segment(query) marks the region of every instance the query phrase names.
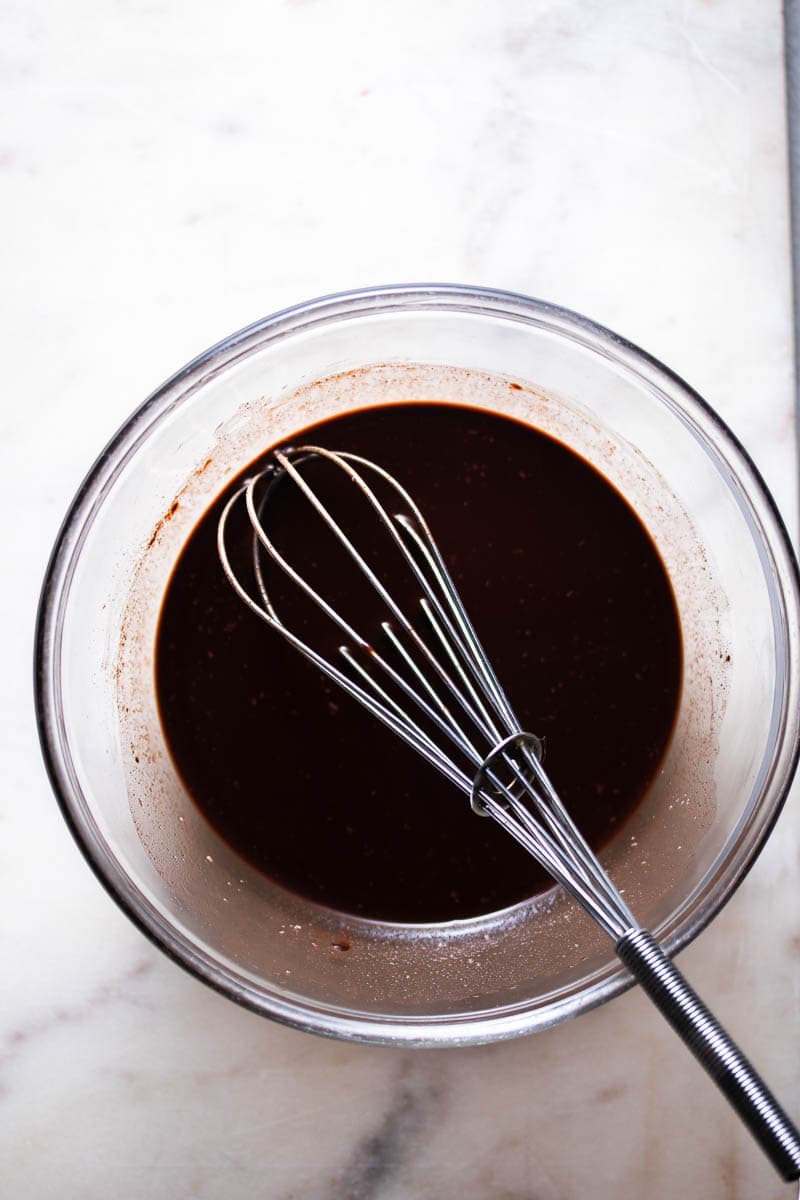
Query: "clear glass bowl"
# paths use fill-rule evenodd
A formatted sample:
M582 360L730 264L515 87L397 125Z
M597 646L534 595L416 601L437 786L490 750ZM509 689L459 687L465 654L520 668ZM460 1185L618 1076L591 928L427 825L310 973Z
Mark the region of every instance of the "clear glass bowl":
M638 917L674 952L691 939L727 900L759 852L786 796L798 753L798 591L796 566L786 534L767 490L740 444L702 400L672 372L616 335L573 313L525 297L468 287L412 286L374 289L317 300L269 317L222 342L179 372L141 406L98 458L65 519L45 578L38 625L36 695L43 750L62 811L92 868L129 917L169 955L210 985L259 1012L307 1030L367 1041L432 1045L478 1042L526 1033L572 1016L621 992L629 982L605 936L560 892L478 920L412 927L347 918L286 892L241 863L201 818L181 788L164 745L154 701L153 642L161 597L172 565L194 523L231 476L269 445L336 411L400 399L453 399L513 414L558 436L588 458L630 499L658 544L676 588L685 646L685 674L677 726L662 772L639 810L602 856ZM265 767L274 748L265 730Z

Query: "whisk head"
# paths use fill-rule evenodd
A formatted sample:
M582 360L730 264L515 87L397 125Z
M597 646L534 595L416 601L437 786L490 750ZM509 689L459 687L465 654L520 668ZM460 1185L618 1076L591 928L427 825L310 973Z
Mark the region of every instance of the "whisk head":
M542 742L522 728L482 646L425 519L408 492L383 467L358 455L306 445L274 452L269 467L246 482L226 503L218 524L218 552L225 574L244 604L467 795L476 813L491 817L522 844L553 877L566 887L615 941L637 923L566 812L541 763ZM377 621L362 629L309 578L308 563L290 562L269 531L270 508L279 488L293 487L324 524L344 558L376 600ZM333 653L279 613L275 598L275 570L304 595L341 639ZM232 512L242 508L252 531L248 572L233 567L228 545ZM345 523L332 509L347 488L361 503L362 515ZM375 556L356 543L364 522L373 524L383 539ZM323 492L308 478L322 467L332 476ZM384 569L387 556L393 564L391 585Z

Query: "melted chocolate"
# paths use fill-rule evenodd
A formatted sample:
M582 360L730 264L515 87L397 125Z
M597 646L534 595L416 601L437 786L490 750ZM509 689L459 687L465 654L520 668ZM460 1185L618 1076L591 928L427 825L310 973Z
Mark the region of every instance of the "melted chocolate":
M564 802L591 844L599 849L636 807L656 773L672 730L681 680L681 637L672 590L657 551L634 512L605 479L564 445L507 417L451 405L417 403L367 409L323 422L294 440L357 452L382 464L408 489L426 516L478 633L524 727L545 739L546 767ZM501 908L550 887L550 880L531 858L492 822L475 817L463 795L245 609L223 576L217 557L216 528L223 497L200 519L176 565L164 599L157 640L156 683L163 726L176 766L204 816L241 856L286 888L345 912L386 920L423 922L469 917ZM333 602L352 600L352 579L332 567L278 487L269 517L284 533L301 570L315 560ZM315 619L299 605L288 610L283 596L277 608L309 631ZM247 554L250 541L243 521L233 537Z

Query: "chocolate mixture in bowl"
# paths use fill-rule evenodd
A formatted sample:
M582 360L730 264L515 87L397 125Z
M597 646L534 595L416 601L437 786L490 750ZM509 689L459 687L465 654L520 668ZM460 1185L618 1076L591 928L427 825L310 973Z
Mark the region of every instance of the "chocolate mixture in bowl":
M566 446L508 417L451 404L403 403L361 410L325 421L293 439L362 454L384 466L409 490L431 526L466 608L523 726L545 740L547 770L571 814L595 850L603 846L642 799L662 760L675 718L681 682L681 635L672 589L658 553L636 514L604 478ZM240 855L284 887L343 912L389 921L428 922L470 917L496 910L550 887L549 876L494 823L476 818L464 796L248 611L227 583L217 558L215 529L227 491L198 522L177 562L164 599L157 640L156 682L163 729L177 768L201 812ZM279 500L271 513L299 570L316 559L327 599L352 615L354 600L349 577L329 564L293 506ZM250 528L242 521L239 550L249 554Z

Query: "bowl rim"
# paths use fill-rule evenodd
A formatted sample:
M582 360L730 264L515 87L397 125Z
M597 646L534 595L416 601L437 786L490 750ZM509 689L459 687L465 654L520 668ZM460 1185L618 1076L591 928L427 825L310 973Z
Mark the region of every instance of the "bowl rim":
M93 514L129 456L154 423L229 365L270 343L335 321L411 309L491 315L551 329L628 365L640 377L663 381L680 394L680 415L712 442L739 494L739 506L749 513L772 563L781 605L779 613L773 598L774 622L783 634L787 664L778 752L762 787L762 797L779 774L782 781L768 810L762 801L729 841L727 853L695 892L691 910L662 935L662 946L673 956L697 936L729 900L754 864L784 806L800 754L800 672L796 669L800 661L800 572L787 529L771 493L746 449L708 403L675 372L625 338L572 310L515 292L469 285L428 283L378 286L330 294L280 310L227 336L180 368L138 406L107 443L82 481L61 524L45 571L36 620L34 651L34 698L37 729L47 774L68 828L96 877L133 924L168 957L204 983L247 1008L298 1029L360 1042L425 1046L461 1045L501 1040L545 1028L604 1003L633 985L622 964L612 965L595 981L543 1005L524 1002L512 1011L413 1018L363 1014L355 1016L317 1002L291 1001L261 990L190 943L133 884L103 841L80 818L80 789L66 759L58 687L61 619L77 557Z

